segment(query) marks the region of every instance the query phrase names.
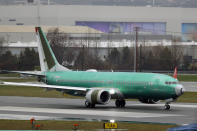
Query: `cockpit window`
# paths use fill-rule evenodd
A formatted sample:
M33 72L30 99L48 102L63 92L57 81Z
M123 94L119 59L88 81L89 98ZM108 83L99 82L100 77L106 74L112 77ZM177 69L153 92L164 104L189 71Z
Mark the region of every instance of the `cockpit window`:
M166 81L165 84L169 85L174 84L178 84L178 82L172 81L174 82Z

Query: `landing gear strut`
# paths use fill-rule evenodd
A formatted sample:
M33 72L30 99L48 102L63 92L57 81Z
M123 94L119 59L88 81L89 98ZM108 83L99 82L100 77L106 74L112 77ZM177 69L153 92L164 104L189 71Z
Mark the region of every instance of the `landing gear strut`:
M87 101L85 101L85 106L88 108L94 108L95 106L95 104L93 104Z
M167 99L165 104L164 107L165 110L169 110L170 109L170 105L169 104L177 99L171 98L169 99Z
M126 103L124 99L117 99L115 103L116 107L119 107L117 108L121 107L121 108L125 107Z

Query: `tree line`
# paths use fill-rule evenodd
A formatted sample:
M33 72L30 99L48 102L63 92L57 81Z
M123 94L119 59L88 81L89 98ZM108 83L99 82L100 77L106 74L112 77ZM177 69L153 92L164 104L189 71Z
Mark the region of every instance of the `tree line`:
M87 42L82 42L80 47L74 48L75 44L69 38L67 34L62 33L57 29L51 30L47 33L47 37L50 42L52 48L59 63L72 69L77 70L97 69L98 70L112 70L117 71L115 70L126 71L133 71L134 65L134 47L128 47L116 48L108 47L108 53L102 59L99 55L100 50L97 46L98 43L95 44L95 47L89 47ZM197 66L193 64L184 57L181 49L175 44L171 46L167 46L159 45L150 47L140 46L138 48L138 57L137 66L139 71L148 70L173 70L175 66L182 70L193 70L197 69ZM0 70L32 70L39 69L39 60L38 53L33 49L27 48L23 51L17 56L12 54L9 50L4 47L2 47L3 39L0 39Z
M21 52L19 56L14 55L8 50L1 54L0 55L0 70L24 70L22 71L31 70L37 70L35 69L39 70L39 61L38 54L34 49L26 48L25 49L23 52Z
M57 28L48 32L47 37L50 41L53 50L57 58L60 63L67 63L66 66L70 66L70 68L77 70L97 69L98 70L110 70L133 71L134 65L134 48L130 47L116 48L108 47L108 54L104 58L104 59L99 57L99 50L95 39L95 47L88 47L88 41L82 42L80 48L71 48L71 46L76 45L70 41L68 35L60 32ZM137 66L139 71L144 70L173 70L176 66L181 70L193 70L197 69L197 66L194 65L183 56L183 52L181 48L176 44L176 39L173 41L173 45L169 46L164 46L160 44L156 46L142 46L138 47L138 51L137 58L138 56ZM94 49L94 52L90 51ZM73 64L67 64L71 62Z

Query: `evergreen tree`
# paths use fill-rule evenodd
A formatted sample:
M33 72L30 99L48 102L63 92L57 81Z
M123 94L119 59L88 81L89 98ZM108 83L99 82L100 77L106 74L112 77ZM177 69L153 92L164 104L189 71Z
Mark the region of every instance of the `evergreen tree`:
M133 67L133 63L132 65L133 61L132 63L133 59L133 54L132 56L131 51L128 47L124 47L122 51L121 64L121 69L126 70L131 70L131 68Z
M159 69L168 70L172 70L173 69L172 65L173 67L173 63L172 58L173 60L172 54L168 47L164 47L166 48L163 48L159 55L160 60L159 58L159 64L161 68Z
M17 57L13 55L12 54L10 51L6 51L4 54L0 55L0 69L3 70L16 70L17 68Z
M20 70L34 70L35 68L35 66L39 66L39 59L37 51L36 53L34 49L26 48L25 47L25 51L20 53L20 55L18 65Z
M113 69L118 69L120 63L120 59L121 57L120 53L117 48L113 48L109 54L107 60L112 70Z

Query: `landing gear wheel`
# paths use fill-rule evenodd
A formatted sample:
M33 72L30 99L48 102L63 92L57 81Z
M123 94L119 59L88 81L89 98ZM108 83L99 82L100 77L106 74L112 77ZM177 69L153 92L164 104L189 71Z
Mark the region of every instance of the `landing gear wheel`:
M117 108L118 106L118 108L121 107L121 108L125 107L126 102L125 102L124 98L123 100L116 100L115 104Z
M90 104L90 108L95 108L95 104Z
M116 100L115 104L118 109L120 106L120 100Z
M165 110L169 110L170 109L170 105L169 104L165 104L164 108Z
M90 107L90 103L87 101L85 101L85 106L89 108Z
M125 107L126 102L124 101L126 100L122 100L120 105L122 108Z
M87 101L85 101L85 106L88 108L94 108L95 106L95 104L90 103Z

